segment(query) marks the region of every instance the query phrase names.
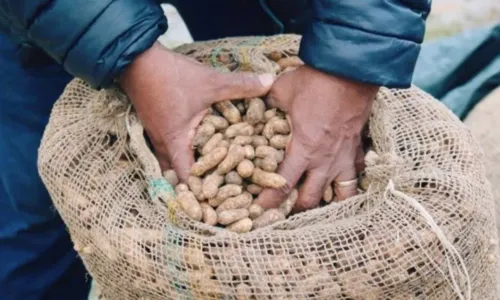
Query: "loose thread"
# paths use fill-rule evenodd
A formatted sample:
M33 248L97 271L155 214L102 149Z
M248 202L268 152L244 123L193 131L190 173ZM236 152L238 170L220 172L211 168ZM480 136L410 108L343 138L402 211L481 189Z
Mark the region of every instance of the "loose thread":
M447 265L449 271L453 289L458 295L461 300L471 300L471 287L469 274L464 261L460 254L449 240L441 229L436 223L433 218L425 208L415 199L395 189L394 182L390 179L386 189L394 195L403 199L419 212L436 235L447 251L451 253L452 259L458 261L459 267L462 271L465 278L466 289L465 298L461 291L460 287L452 268L449 255L445 254ZM457 274L458 277L461 274Z

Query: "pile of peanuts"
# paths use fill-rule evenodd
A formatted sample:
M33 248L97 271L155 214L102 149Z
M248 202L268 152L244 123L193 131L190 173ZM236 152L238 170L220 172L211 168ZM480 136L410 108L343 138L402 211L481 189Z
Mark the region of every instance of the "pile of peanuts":
M213 226L218 225L236 233L243 233L275 223L286 218L290 213L298 196L297 190L293 190L279 208L265 210L253 201L264 188L282 188L286 183L286 179L275 172L284 158L284 150L290 138L291 128L284 113L276 109L268 109L261 97L243 100L219 102L212 107L202 121L193 140L197 159L191 170L191 174L186 183L180 183L175 172L171 169L164 172L164 178L174 186L177 196L176 200L182 210L192 219ZM323 197L326 202L333 200L333 189L328 186Z

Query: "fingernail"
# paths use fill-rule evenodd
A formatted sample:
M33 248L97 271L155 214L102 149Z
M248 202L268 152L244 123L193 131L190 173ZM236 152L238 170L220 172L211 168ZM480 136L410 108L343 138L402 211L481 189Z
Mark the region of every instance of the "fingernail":
M274 76L272 74L268 73L264 74L262 74L258 76L261 83L264 87L266 87L272 85L274 81Z

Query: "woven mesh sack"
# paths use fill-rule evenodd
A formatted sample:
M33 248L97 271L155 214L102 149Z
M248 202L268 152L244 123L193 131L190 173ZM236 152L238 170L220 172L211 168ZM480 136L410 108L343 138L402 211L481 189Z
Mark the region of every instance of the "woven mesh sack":
M344 201L298 214L272 225L244 234L238 234L190 220L177 207L171 187L165 184L157 161L147 144L141 124L127 98L117 89L98 91L89 88L82 80L74 79L54 106L39 152L39 170L57 209L68 227L76 249L107 299L338 299L348 300L369 299L497 299L497 246L492 197L487 180L480 147L467 128L444 107L427 94L414 87L403 90L382 88L377 96L369 123L369 132L379 158L367 167L365 179L370 183L367 192ZM297 55L300 38L292 34L265 38L234 38L180 46L176 51L223 70L275 71L277 66L266 57L275 51L290 55Z

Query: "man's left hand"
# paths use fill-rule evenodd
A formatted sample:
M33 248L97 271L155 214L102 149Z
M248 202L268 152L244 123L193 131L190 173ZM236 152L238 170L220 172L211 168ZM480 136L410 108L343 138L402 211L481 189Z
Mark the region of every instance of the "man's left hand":
M307 66L301 66L295 70L282 74L273 85L267 100L270 106L279 108L288 114L291 122L292 136L287 146L285 159L280 165L278 171L287 181L286 186L278 190L266 189L260 194L257 203L265 208L271 208L279 206L296 185L303 174L307 175L299 191L299 197L293 210L297 212L316 207L319 203L327 186L335 182L349 181L357 178L357 165L364 160L360 146L361 140L361 132L369 117L373 101L378 90L377 86L352 81L324 73ZM335 195L339 201L357 194L356 184L345 187L335 187Z

